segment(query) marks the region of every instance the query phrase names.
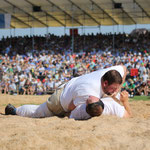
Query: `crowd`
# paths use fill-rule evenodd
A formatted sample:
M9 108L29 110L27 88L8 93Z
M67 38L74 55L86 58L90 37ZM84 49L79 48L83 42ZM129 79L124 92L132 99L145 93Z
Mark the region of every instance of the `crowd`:
M126 89L129 93L132 98L135 95L149 95L150 93L150 33L148 32L144 34L133 35L119 34L115 34L113 41L112 38L113 34L101 35L103 34L91 35L76 35L74 38L74 49L72 50L71 40L71 36L66 35L61 37L53 35L48 35L44 37L38 36L34 36L34 43L32 37L24 36L26 37L20 37L2 38L0 42L0 92L6 94L29 94L33 95L50 94L61 84L70 80L71 78L94 71L99 69L104 68L115 65L122 64L126 66L128 70L126 81L123 85L122 89ZM115 44L112 42L115 41Z

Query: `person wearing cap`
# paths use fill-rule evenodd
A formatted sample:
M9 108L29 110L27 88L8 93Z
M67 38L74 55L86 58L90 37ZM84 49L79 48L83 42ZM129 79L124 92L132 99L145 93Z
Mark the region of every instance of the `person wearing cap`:
M65 84L59 86L56 90L48 99L44 104L41 104L40 111L35 106L33 110L31 105L30 107L29 105L29 110L26 105L26 112L28 115L28 111L33 113L31 113L31 118L32 116L36 117L36 114L39 118L39 114L43 114L45 118L45 116L49 115L48 116L52 113L52 114L57 116L62 117L66 115L66 113L70 113L73 110L79 105L86 103L89 96L93 96L101 98L105 95L108 95L114 97L118 92L121 88L123 82L124 82L126 75L126 69L123 65L119 65L117 66L113 66L105 69L101 69L97 71L93 71L92 73L87 74L77 77L73 78ZM6 114L11 114L11 105L7 106L7 110ZM24 115L24 110L22 106L20 109L20 116L22 111L23 115ZM49 113L45 115L44 113L44 109L48 109Z

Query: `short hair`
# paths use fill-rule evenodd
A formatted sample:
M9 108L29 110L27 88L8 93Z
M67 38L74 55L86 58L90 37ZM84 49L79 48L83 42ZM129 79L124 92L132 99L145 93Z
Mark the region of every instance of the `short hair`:
M108 81L108 85L110 85L114 83L121 84L122 82L122 78L119 72L115 70L111 70L107 72L102 76L102 80L104 81Z
M99 116L102 114L104 107L104 103L100 100L97 102L88 104L86 108L86 112L92 117Z

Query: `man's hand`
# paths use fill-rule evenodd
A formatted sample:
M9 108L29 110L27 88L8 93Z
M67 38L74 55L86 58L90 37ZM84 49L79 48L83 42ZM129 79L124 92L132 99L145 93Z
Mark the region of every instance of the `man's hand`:
M117 91L112 94L111 95L112 99L114 96L115 98L118 93L119 91L119 88Z
M120 101L123 103L128 102L128 92L126 91L122 91L120 94Z
M126 91L122 91L120 94L120 100L122 103L126 111L125 112L124 116L125 118L133 116L132 115L131 109L128 102L129 99L128 96L128 92Z

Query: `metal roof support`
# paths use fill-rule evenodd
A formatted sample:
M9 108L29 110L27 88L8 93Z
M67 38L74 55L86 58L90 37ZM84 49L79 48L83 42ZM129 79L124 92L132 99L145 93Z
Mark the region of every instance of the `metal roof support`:
M31 26L27 24L15 16L11 14L12 17L25 25L29 27L31 27ZM6 11L1 8L0 9L0 10L4 12L5 13L10 13ZM14 26L13 28L15 28Z
M126 11L122 8L120 8L122 11L124 13L131 19L134 24L138 24L137 23ZM115 2L116 1L112 0L112 3L115 4Z
M138 24L137 23L127 12L123 9L122 9L124 13L126 13L129 18L131 19L134 24Z
M40 20L35 17L22 9L18 7L12 3L7 0L4 0L5 2L14 7L20 10L32 18L36 20L42 24L47 27L47 25Z
M42 10L42 12L46 13L45 14L53 19L63 26L65 26L65 24L64 24L53 16L46 12L47 11ZM34 4L27 0L25 0L26 2L33 6L36 6Z
M64 35L66 35L66 25L64 28ZM65 15L65 26L66 24L66 13Z
M83 41L83 50L85 51L86 40L85 31L85 26L83 27L84 29L84 33L83 38L84 36ZM85 23L85 13L84 15L84 25Z
M114 23L118 25L119 23L111 16L103 9L96 3L92 0L90 0L92 4L93 4L99 9L105 13L103 14L106 14L110 19L111 17L111 19Z
M141 6L136 0L134 0L134 4L135 2L142 11L143 12L148 16L149 19L150 17L150 16Z
M131 19L134 24L138 24L137 23L125 10L121 8L121 9L123 12L124 13Z
M45 0L57 8L65 14L66 17L66 15L69 16L71 19L72 17L72 16L61 8L49 0ZM82 26L84 25L77 20L78 19L73 18L75 22L76 22L81 26Z
M32 50L34 50L34 41L35 43L34 38L34 28L30 28L30 32L32 39ZM31 34L31 32L32 32L32 33Z
M72 11L72 55L74 52L74 31L73 27L74 21L73 17L74 13L73 15L74 11Z
M99 25L101 24L94 18L92 16L82 9L76 4L70 0L68 0L71 4L75 6L85 14L90 17L93 21Z

